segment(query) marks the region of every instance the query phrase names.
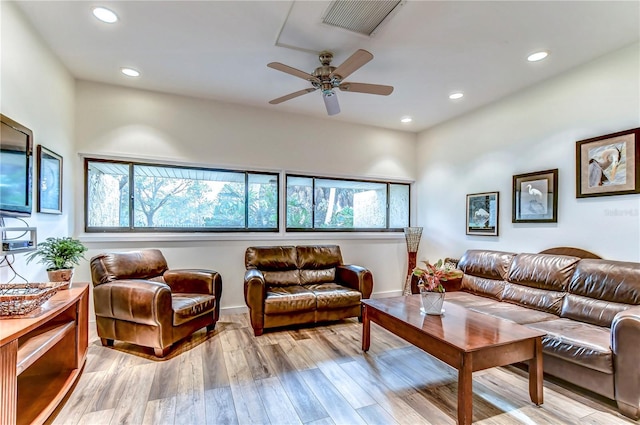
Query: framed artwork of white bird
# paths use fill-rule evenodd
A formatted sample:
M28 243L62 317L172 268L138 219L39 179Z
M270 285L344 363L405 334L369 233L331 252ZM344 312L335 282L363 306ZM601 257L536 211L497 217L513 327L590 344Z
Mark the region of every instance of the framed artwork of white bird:
M513 176L512 222L517 223L557 222L558 202L558 169L548 170L517 175Z
M486 193L467 194L466 211L466 235L489 236L498 236L499 228L499 192L486 192Z
M602 196L632 194L640 193L640 128L633 129L605 135L576 142L576 198Z

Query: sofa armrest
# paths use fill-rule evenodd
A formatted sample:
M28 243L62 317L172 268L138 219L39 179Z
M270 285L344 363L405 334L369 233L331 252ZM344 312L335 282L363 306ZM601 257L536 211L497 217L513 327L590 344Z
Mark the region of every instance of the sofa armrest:
M367 269L363 267L355 265L341 265L336 268L336 279L338 282L350 287L361 292L363 299L368 299L371 295L373 287L373 280L372 273Z
M611 327L611 345L614 356L615 384L616 401L621 412L634 419L638 418L640 414L640 356L637 351L640 344L640 306L636 306L619 313L614 317Z
M215 271L206 269L173 269L165 271L163 275L164 280L170 287L172 292L181 293L193 293L215 295L219 297L221 290L221 275Z
M94 288L93 295L96 316L155 326L171 326L173 317L171 294L169 286L163 283L145 280L118 280L102 284Z
M245 301L249 309L250 318L252 326L257 335L261 334L262 330L264 327L264 304L266 296L266 285L263 273L257 269L249 269L245 271L244 282L244 293Z

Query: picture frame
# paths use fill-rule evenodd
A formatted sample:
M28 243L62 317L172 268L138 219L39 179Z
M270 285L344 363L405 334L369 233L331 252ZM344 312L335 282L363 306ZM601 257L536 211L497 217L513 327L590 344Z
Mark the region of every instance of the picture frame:
M558 169L547 170L517 175L513 175L512 219L513 223L557 223L558 195Z
M583 140L576 142L576 198L582 198L604 196L634 194L640 193L640 128L628 130Z
M38 187L37 194L37 212L51 214L62 214L62 204L63 188L62 184L63 172L63 157L41 145L37 146L37 157L38 161L37 174Z
M485 192L485 193L466 194L466 235L485 236L499 236L499 192Z

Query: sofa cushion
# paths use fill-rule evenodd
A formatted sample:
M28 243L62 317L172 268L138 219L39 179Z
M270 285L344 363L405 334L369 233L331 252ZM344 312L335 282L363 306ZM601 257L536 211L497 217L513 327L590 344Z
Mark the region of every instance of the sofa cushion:
M342 264L342 258L339 246L335 245L314 245L310 246L300 246L296 247L297 255L297 264L300 271L300 280L301 284L325 283L334 282L336 279L336 267Z
M569 286L569 292L597 299L640 306L640 263L603 260L586 259L579 262Z
M524 285L514 284L507 282L504 287L502 300L517 305L542 311L559 316L561 311L562 301L567 293L530 287Z
M353 289L334 283L324 283L320 284L311 284L303 286L314 293L317 299L317 309L321 310L345 308L360 304L361 300L361 293Z
M325 283L334 282L336 279L336 267L331 268L316 270L305 270L307 269L300 270L300 283L304 285L316 283Z
M204 294L174 293L172 296L172 308L174 312L173 317L173 325L178 326L191 320L196 317L214 311L216 300L214 296Z
M160 250L156 249L145 249L145 250L125 252L116 252L101 254L92 258L90 263L91 267L92 278L94 285L125 279L150 279L161 276L168 268L166 260Z
M247 247L245 254L245 268L255 268L264 271L280 271L293 270L297 269L297 256L295 246L266 246L264 247Z
M562 303L569 280L573 274L579 258L567 256L540 254L517 254L511 264L503 293L502 300L522 306L532 308L556 315L560 315Z
M447 292L445 296L445 301L453 303L461 306L467 308L480 305L488 305L500 302L487 297L472 294L466 292L458 291L456 292Z
M510 282L534 288L556 291L566 291L569 282L574 273L579 258L575 257L557 255L537 254L525 254L517 254L511 263L508 274L507 279Z
M299 270L289 270L285 271L262 271L264 278L265 282L268 287L275 286L283 286L298 285L301 283L300 278L300 274Z
M568 293L563 302L562 308L560 316L563 317L599 326L610 327L614 317L618 313L631 307L630 305L610 302Z
M262 271L267 286L279 286L300 285L300 279L299 272L297 268L297 256L295 246L264 246L262 247L248 247L245 253L245 267L249 269L253 268Z
M610 329L568 319L561 318L554 320L527 324L526 326L548 333L542 340L544 353L582 366L609 374L613 374L613 357L610 345Z
M465 275L469 275L486 278L487 279L502 280L506 279L511 262L516 254L498 251L478 250L467 250L458 263L458 268L462 270Z
M491 298L497 300L501 300L503 291L506 283L502 280L494 280L465 274L462 279L461 288L464 290L474 294Z
M464 272L461 285L462 289L475 294L487 296L501 301L504 284L511 262L516 254L498 251L468 250L462 257L458 263L458 267Z
M300 269L309 269L313 270L333 268L342 264L342 257L340 247L336 245L313 245L309 246L296 246L297 256L297 267Z
M562 307L561 316L572 319L582 321L596 325L610 327L613 319L618 312L626 310L632 306L640 304L640 263L603 260L584 259L579 262L568 286L569 293L565 299Z
M558 319L558 316L547 312L539 311L506 302L497 302L487 305L477 305L468 307L470 310L486 314L520 324L524 324Z
M266 295L264 309L265 314L282 314L308 311L316 309L316 295L311 291L299 285L292 285L288 286L278 286L269 288Z

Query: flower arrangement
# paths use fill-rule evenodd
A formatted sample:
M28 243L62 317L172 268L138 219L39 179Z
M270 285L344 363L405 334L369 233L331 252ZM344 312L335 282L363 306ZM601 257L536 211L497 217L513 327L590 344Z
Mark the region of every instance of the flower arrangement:
M418 286L425 291L445 293L445 290L441 282L451 279L460 278L463 276L463 272L440 259L434 264L432 264L427 261L423 261L425 267L415 267L412 274L419 278Z

